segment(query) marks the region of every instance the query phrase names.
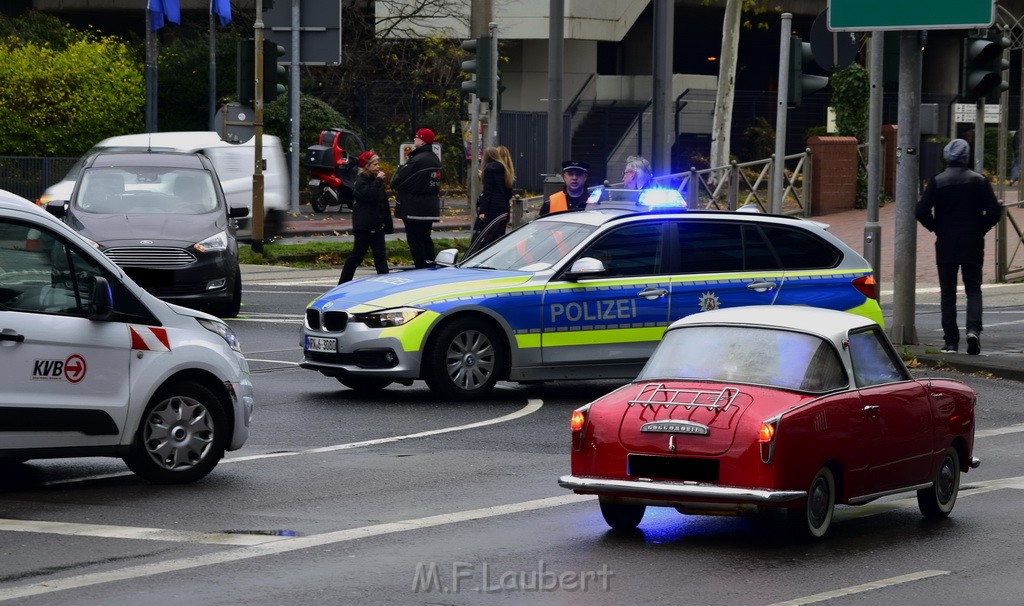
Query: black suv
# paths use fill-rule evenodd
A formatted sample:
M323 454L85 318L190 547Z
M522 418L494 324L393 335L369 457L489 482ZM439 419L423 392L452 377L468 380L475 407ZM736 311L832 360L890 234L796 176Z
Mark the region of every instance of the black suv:
M213 164L200 153L147 152L100 152L87 160L69 202L55 201L47 204L47 210L93 241L138 284L154 295L166 301L194 308L203 308L220 317L234 317L239 312L241 301L241 275L239 270L235 218L248 216L246 206L228 207Z

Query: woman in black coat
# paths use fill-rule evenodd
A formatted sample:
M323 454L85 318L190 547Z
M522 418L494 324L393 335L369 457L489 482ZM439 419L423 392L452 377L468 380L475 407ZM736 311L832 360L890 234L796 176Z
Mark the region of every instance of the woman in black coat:
M356 269L364 260L368 249L372 249L375 267L378 274L386 274L390 272L387 264L385 234L393 232L393 222L385 186L385 174L380 168L379 158L373 151L366 151L358 157L359 172L353 190L354 197L353 220L354 245L343 266L338 284L352 280Z
M509 212L509 202L512 196L512 187L515 178L514 169L508 149L503 146L486 148L483 157L484 167L481 172L483 188L477 203L477 216L473 228L476 238L485 237L481 245L486 245L504 234ZM494 229L486 235L480 234L485 227L499 217L504 217L504 221L499 228Z

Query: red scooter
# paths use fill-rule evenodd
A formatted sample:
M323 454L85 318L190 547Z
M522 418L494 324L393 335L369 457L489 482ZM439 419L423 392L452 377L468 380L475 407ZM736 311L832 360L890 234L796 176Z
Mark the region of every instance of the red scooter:
M345 207L351 210L353 205L353 188L358 171L357 158L364 148L361 139L352 131L336 128L329 128L320 132L317 145L308 146L303 166L309 171L308 185L311 193L311 205L314 212L319 213L326 212L330 206L337 206L339 211Z

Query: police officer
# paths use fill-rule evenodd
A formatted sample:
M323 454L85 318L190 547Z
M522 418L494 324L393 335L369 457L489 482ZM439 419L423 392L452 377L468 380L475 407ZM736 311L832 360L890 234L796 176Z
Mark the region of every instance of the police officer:
M539 212L539 217L552 213L585 209L588 196L586 185L589 169L589 164L585 162L569 160L562 163L562 174L564 185L562 191L552 194L543 204Z
M440 220L440 201L439 194L441 179L441 160L433 153L434 133L426 128L421 128L416 133L414 140L415 147L409 154L407 163L398 168L391 181L391 187L396 193L395 216L402 219L405 225L406 237L415 268L424 268L433 264L435 251L431 237L432 223Z

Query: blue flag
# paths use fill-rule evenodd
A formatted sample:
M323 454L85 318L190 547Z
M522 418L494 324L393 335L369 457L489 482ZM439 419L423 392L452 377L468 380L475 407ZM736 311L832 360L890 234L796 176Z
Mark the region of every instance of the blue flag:
M166 20L180 25L180 0L149 0L148 9L150 13L151 21L151 31L156 31L163 28Z
M221 27L227 26L232 21L230 0L211 0L211 14L217 16Z

